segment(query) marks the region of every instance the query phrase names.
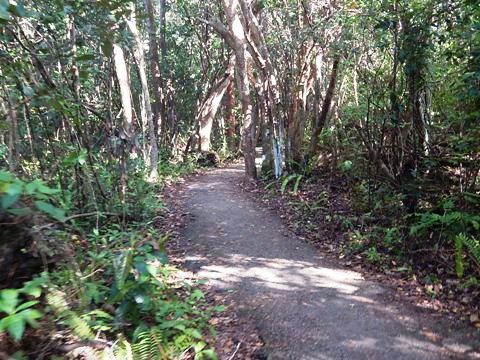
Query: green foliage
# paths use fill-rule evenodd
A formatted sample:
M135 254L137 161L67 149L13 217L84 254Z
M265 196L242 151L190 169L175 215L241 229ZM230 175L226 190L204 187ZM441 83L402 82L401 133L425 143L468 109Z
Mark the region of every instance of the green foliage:
M299 174L291 174L286 176L279 180L283 181L281 183L280 191L282 194L285 193L287 187L289 183L291 183L295 179L294 184L292 192L295 196L298 192L298 189L301 181L303 177L303 175Z
M458 197L450 197L443 200L441 204L442 213L427 211L415 215L417 220L410 228L410 235L415 236L425 236L428 234L438 233L442 237L450 241L454 249L455 274L460 278L464 276L465 270L465 261L464 254L466 249L478 267L480 256L480 247L477 240L469 234L475 234L480 228L480 216L475 213L464 211L460 211L455 205L458 201ZM470 195L470 201L477 202L476 197Z
M65 221L65 213L62 209L52 205L52 204L46 201L55 201L59 199L54 196L59 194L60 190L48 187L43 181L36 179L30 182L25 182L17 178L9 172L4 171L0 171L0 208L14 215L26 215L31 211L28 207L18 204L23 197L26 200L34 200L35 208L58 221Z
M172 358L190 349L195 349L197 355L203 354L207 360L211 350L206 347L200 348L199 344L204 342L204 331L214 331L208 323L211 313L220 309L211 309L205 301L203 293L196 287L175 281L175 269L169 265L163 248L166 238L146 224L142 223L124 230L116 226L93 232L88 238L90 251L77 258L79 262L78 268L84 269L83 273L68 270L71 264L49 275L50 283L48 287L47 302L59 323L68 328L80 339L91 339L100 332L107 337L119 337L124 339L116 350L122 356L141 359ZM103 275L97 277L100 270Z
M37 298L41 295L41 287L44 282L44 278L40 277L24 284L23 288L17 289L6 289L0 290L0 313L4 314L0 322L0 333L7 331L12 339L16 342L20 341L24 333L27 324L33 327L38 327L38 322L36 321L44 316L39 310L32 308L40 302L38 300L32 300L22 301L20 295L30 296Z
M375 246L371 246L373 247L369 247L364 253L365 256L368 261L375 264L380 262L381 260L381 256L378 252Z
M469 254L479 267L480 267L480 241L471 236L469 236L463 233L456 235L455 241L456 243L460 243L466 247L469 253Z
M464 274L463 250L463 246L464 242L462 236L458 234L455 238L455 272L458 278L462 278Z

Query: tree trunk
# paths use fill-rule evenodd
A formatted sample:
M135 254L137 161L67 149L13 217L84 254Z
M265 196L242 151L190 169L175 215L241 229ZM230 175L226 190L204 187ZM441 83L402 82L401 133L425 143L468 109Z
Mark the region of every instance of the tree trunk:
M234 59L232 58L223 77L214 84L210 90L208 95L204 100L202 104L198 110L196 118L199 125L199 130L200 144L199 142L200 151L210 151L210 139L213 122L222 99L228 87L233 81L233 77Z
M317 154L318 150L318 143L320 134L324 127L326 122L333 98L335 90L337 79L338 68L340 60L340 56L338 54L333 61L330 77L328 88L323 102L322 109L317 119L315 119L314 127L310 145L309 155L311 159Z
M135 55L138 67L142 91L142 98L143 102L141 105L146 116L148 128L149 144L149 179L154 182L158 177L157 162L158 164L158 149L152 110L150 102L150 96L146 73L146 66L144 56L144 51L142 41L135 23L133 20L127 20L127 23L135 39Z
M145 0L145 6L147 14L147 28L149 37L150 51L150 67L152 72L153 92L155 100L153 107L153 111L156 134L160 134L160 130L165 119L162 112L163 93L161 65L159 55L159 48L157 38L157 34L154 16L154 8L151 0Z
M17 119L17 113L15 108L11 104L9 99L7 98L7 105L6 107L0 96L0 109L5 113L9 123L8 140L8 161L9 171L13 173L16 169L17 157L17 153L16 144L18 144Z
M260 105L265 107L265 114L268 119L269 135L272 141L272 145L270 148L271 154L265 154L268 158L273 157L273 162L268 162L274 165L273 169L276 177L281 176L283 169L283 123L279 111L280 97L276 75L266 43L258 20L252 10L251 5L244 0L240 0L240 5L245 24L253 42L248 43L253 49L252 53L263 76L260 76L266 88L262 90L264 104Z
M124 122L123 123L123 132L122 137L131 142L133 138L133 113L131 99L131 94L130 87L127 70L123 51L119 45L115 44L113 46L113 52L116 74L120 89L122 109Z
M175 126L174 122L175 120L173 117L168 120L167 111L167 100L169 97L168 87L166 86L167 62L166 30L166 0L159 0L159 9L160 47L161 60L160 61L160 69L162 89L162 99L160 105L160 110L161 116L163 123L163 127L164 133L162 137L166 143L168 142L167 129L167 120L171 121L170 126L170 132L173 136L173 132L172 130Z
M245 168L246 176L252 178L256 178L255 152L254 133L254 129L255 125L252 118L252 106L250 96L250 87L248 75L249 71L247 65L247 61L251 61L251 57L247 50L247 42L243 25L237 12L238 4L238 0L221 0L228 24L229 32L226 39L233 48L235 55L236 77L241 103L243 119L241 130L241 139L242 149L245 161Z
M228 148L231 153L236 153L238 150L238 146L236 130L236 117L234 112L235 102L235 91L234 82L230 81L227 87L225 97L225 108L226 130L227 142Z

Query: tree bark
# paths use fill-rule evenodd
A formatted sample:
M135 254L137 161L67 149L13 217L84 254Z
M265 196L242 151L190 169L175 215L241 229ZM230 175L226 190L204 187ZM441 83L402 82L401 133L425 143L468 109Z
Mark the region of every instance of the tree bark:
M146 73L146 68L143 45L138 30L134 21L132 20L127 20L127 24L134 37L135 43L135 51L134 53L137 61L142 91L142 108L147 120L149 143L149 155L148 159L149 173L149 179L154 182L158 177L157 162L158 164L158 149L152 110L150 102L150 93L149 91Z
M147 14L147 29L149 37L150 51L150 66L152 73L153 93L155 100L152 109L153 109L155 129L156 134L160 134L160 130L165 119L162 109L163 97L163 88L162 73L159 52L159 47L157 39L157 34L154 16L154 7L151 0L145 0L145 6Z
M213 122L222 99L228 87L233 81L234 59L232 58L225 72L224 76L215 83L210 90L208 96L205 98L197 112L197 121L199 125L199 130L200 144L199 142L200 151L210 151L210 139Z
M247 49L247 40L245 34L245 30L237 12L238 6L238 0L222 0L222 4L228 25L228 31L222 24L217 21L215 28L225 39L234 51L235 57L236 79L241 103L243 119L241 130L241 144L245 162L245 172L247 177L256 178L257 173L255 162L254 123L252 117L252 106L250 97L249 70L247 62L251 63L251 57Z
M170 135L173 135L173 130L175 126L174 122L175 120L173 117L168 120L167 111L167 100L169 97L168 87L166 86L167 61L166 29L166 0L159 0L159 8L160 48L161 59L160 62L160 68L162 91L160 106L160 110L161 116L163 123L163 129L164 133L163 137L165 145L168 141L167 130L167 119L170 123Z
M9 123L8 140L8 161L9 171L13 173L16 169L17 157L17 152L16 145L18 142L17 112L10 102L8 98L6 99L7 105L6 107L0 96L0 109L5 113Z
M120 89L122 109L123 115L123 127L121 137L132 143L133 137L133 112L131 100L131 93L126 64L123 51L119 45L115 44L113 46L113 54L116 74L118 81Z
M236 118L234 110L235 104L235 91L234 82L230 81L227 87L225 97L225 108L226 130L227 142L228 148L231 153L235 153L238 151L238 147L236 129Z
M263 96L261 96L265 110L264 114L268 120L269 133L272 143L269 149L272 153L266 153L267 163L274 164L273 169L276 177L282 176L283 168L283 122L279 112L280 98L277 79L276 72L271 61L271 57L267 47L265 39L261 30L259 22L252 10L251 5L244 0L240 0L240 6L251 41L249 43L257 65L263 76L261 76L265 89L262 89Z
M338 54L333 61L330 77L328 88L323 102L322 109L317 119L315 119L314 127L310 145L310 149L309 154L311 159L317 154L318 150L318 143L320 134L324 127L326 122L327 118L332 102L335 90L337 80L338 68L340 61L340 57Z

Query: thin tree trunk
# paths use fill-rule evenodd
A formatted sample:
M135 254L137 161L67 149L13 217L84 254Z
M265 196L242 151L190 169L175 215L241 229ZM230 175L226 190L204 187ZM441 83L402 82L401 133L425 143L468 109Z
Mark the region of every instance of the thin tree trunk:
M244 0L240 0L240 5L243 17L252 40L249 44L252 49L252 53L256 60L256 63L263 76L262 76L265 87L262 98L267 111L265 114L269 120L267 124L270 128L269 135L272 141L271 154L265 154L267 157L272 156L274 161L269 163L275 164L273 169L276 177L281 176L283 169L283 123L279 111L280 97L276 75L266 43L258 20L252 10L251 5Z
M9 122L8 143L8 161L9 171L13 173L16 169L17 157L17 150L14 144L18 143L17 126L17 115L16 110L12 106L9 99L7 97L7 107L4 103L0 97L0 108L8 116L6 116Z
M338 68L340 60L340 56L338 54L333 61L330 77L328 88L323 102L322 109L318 117L315 121L313 132L310 145L310 149L309 153L311 159L317 154L318 150L318 143L320 134L322 130L325 125L334 95L337 78Z
M131 20L127 20L127 23L135 39L135 56L137 61L142 91L142 98L143 102L142 107L147 119L149 142L150 147L149 152L149 179L154 182L158 177L157 165L158 161L158 149L152 110L150 102L150 96L146 73L146 66L144 56L144 51L141 39L137 28L135 22Z
M162 100L160 104L160 109L164 132L163 139L165 139L165 143L167 143L167 112L167 99L169 95L166 84L167 64L167 56L166 33L166 0L159 0L159 17L160 39L160 52L161 56L160 69L162 89ZM174 128L176 124L170 123L170 129ZM172 118L168 120L172 122L176 120Z
M122 109L123 115L123 132L122 137L129 141L133 141L133 113L131 99L131 94L129 81L128 74L123 51L119 45L115 44L113 46L113 52L116 74L118 81L120 89Z
M161 65L159 55L159 47L157 39L157 34L154 15L154 7L151 0L145 0L145 6L147 14L147 29L149 37L150 51L150 66L152 73L153 93L155 100L152 109L153 111L156 134L160 135L160 131L162 128L162 123L166 120L162 111L163 95L163 83Z
M229 151L233 153L237 152L238 148L237 138L236 133L236 117L234 112L235 102L235 91L234 82L230 81L229 85L227 86L225 100L225 108L226 130L227 142Z
M236 63L236 77L241 103L243 119L241 130L242 144L242 148L245 161L245 168L246 176L252 178L256 178L255 152L254 135L254 123L252 117L252 106L250 96L250 87L248 75L249 71L247 65L247 61L252 61L247 50L247 42L243 25L237 12L238 4L238 0L222 0L222 3L228 25L229 31L226 35L227 40L234 50Z

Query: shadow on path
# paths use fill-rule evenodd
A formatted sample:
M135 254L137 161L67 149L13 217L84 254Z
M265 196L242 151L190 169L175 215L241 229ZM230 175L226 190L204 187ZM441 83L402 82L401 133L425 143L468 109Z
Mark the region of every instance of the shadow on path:
M243 169L240 165L223 169L218 169L194 180L183 190L184 201L191 214L191 220L183 234L187 249L187 265L221 291L230 291L241 306L240 313L254 318L260 334L266 343L266 349L270 359L480 359L478 333L445 320L440 321L410 306L396 303L390 303L386 300L389 290L373 282L365 281L359 273L338 268L330 261L321 257L313 247L297 239L286 230L279 219L268 210L260 208L245 196L236 185L243 175Z

